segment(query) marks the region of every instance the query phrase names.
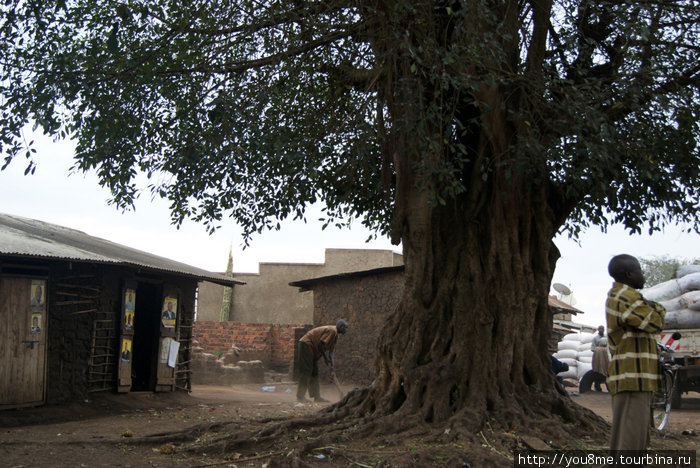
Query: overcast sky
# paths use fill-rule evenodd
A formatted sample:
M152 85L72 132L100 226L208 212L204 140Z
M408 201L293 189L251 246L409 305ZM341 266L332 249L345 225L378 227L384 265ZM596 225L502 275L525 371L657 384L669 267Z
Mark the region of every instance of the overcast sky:
M281 231L273 231L254 237L249 248L242 250L241 230L232 223L227 223L210 237L203 226L187 221L178 231L170 222L168 203L162 200L153 200L145 192L137 202L135 211L123 213L107 203L109 192L100 187L94 174L68 174L72 161L72 146L67 143L54 143L44 138L38 138L37 168L34 175L23 176L27 163L22 159L14 160L6 170L0 172L0 212L32 218L80 230L92 235L212 271L225 271L229 248L233 248L234 272L257 272L257 262L289 262L322 263L324 248L364 248L389 249L400 252L400 248L382 238L366 243L371 234L357 221L349 231L330 228L321 231L317 209L307 213L308 224L299 221L283 223ZM607 272L607 263L614 254L627 253L638 257L667 256L681 258L700 257L700 235L683 233L680 227L668 228L664 234L630 236L618 226L603 234L596 228L586 231L579 244L562 237L554 240L561 253L552 283L561 283L573 290L574 306L584 312L575 321L595 326L604 323L604 300L612 281Z

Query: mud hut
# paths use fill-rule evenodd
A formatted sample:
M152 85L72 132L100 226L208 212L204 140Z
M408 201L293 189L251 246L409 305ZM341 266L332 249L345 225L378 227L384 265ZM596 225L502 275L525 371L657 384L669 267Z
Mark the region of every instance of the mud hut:
M244 282L91 236L76 230L27 218L0 214L0 408L13 408L87 398L91 392L170 391L190 389L192 331L198 282L205 281L233 287Z

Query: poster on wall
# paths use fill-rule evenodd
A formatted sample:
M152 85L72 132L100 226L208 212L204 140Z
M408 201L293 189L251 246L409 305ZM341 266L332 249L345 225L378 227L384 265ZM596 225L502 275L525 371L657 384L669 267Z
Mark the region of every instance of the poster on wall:
M177 315L177 298L169 297L165 297L164 302L163 309L161 319L163 326L167 328L174 328L175 326Z
M30 307L32 311L43 311L45 304L45 280L31 280L30 293L31 296L30 301Z
M31 318L31 326L30 333L33 335L40 334L41 332L41 322L42 314L38 313L32 313Z
M130 362L132 353L132 341L131 339L124 338L122 339L121 356L121 361L124 362Z
M166 337L162 339L159 357L159 362L162 363L167 363L168 361L170 350L170 344L173 340L168 337Z
M125 290L124 303L124 327L128 329L132 329L133 328L135 309L135 290L128 288Z

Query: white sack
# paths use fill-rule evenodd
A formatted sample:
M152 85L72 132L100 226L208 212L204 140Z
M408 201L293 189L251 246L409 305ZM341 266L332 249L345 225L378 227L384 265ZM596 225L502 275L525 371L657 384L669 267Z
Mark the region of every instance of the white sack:
M700 271L700 265L683 265L678 268L676 275L676 278L680 278L693 273L699 273Z
M671 299L681 295L682 293L678 280L673 279L639 291L647 299L653 301L661 301Z
M575 341L580 342L581 340L581 334L579 333L569 333L562 338L562 341Z
M564 363L568 364L570 369L572 368L576 368L578 364L577 360L573 358L561 358L563 359L558 359L563 363Z
M571 350L578 351L579 345L580 347L580 342L576 341L572 341L566 340L558 343L557 346L558 351L565 350Z
M689 309L683 309L681 310L674 311L666 313L665 322L665 329L683 329L700 328L700 311L697 311Z
M581 379L588 371L592 370L592 364L590 363L580 363L577 368L577 379Z
M592 357L594 353L589 347L587 350L579 351L577 358L588 357Z
M579 363L577 367L581 367L581 363L590 364L592 363L593 356L580 356L576 358L578 362Z
M653 301L665 301L679 296L686 292L700 289L700 272L688 274L678 279L673 279L642 290L639 292L646 298Z
M659 302L666 310L668 312L684 309L690 309L700 311L700 291L691 291L673 299Z
M578 349L579 352L591 351L591 347L592 343L588 342L590 343L581 344Z
M590 345L597 333L582 333L581 336L581 343L587 343Z
M559 377L565 379L574 379L578 380L578 375L577 368L575 367L571 367L568 371L562 372L556 375Z
M571 349L566 349L558 351L553 355L557 359L561 360L565 358L572 359L576 359L578 354L579 353L575 350Z
M700 290L700 272L696 272L698 273L693 273L686 275L682 277L677 280L679 284L681 289L684 293L690 291Z

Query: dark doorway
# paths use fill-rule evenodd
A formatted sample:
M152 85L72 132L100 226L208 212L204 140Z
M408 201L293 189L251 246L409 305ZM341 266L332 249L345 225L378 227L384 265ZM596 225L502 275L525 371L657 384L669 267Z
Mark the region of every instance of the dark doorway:
M157 356L157 349L160 327L160 308L162 289L160 285L139 282L137 287L134 323L134 335L132 353L132 391L151 391L155 390Z

